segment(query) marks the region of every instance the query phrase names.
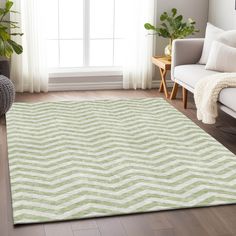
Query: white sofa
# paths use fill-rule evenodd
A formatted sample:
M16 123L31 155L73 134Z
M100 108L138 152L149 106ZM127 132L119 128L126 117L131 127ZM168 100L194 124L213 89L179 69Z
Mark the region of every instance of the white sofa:
M204 39L178 39L173 42L172 61L171 79L175 82L175 84L171 95L171 99L175 99L178 86L180 84L183 88L183 95L184 107L187 108L187 97L188 91L194 92L194 88L198 80L212 74L220 73L220 72L208 70L205 69L205 65L197 64L201 57L204 41ZM219 98L219 105L222 110L230 115L236 119L236 88L226 88L221 91Z

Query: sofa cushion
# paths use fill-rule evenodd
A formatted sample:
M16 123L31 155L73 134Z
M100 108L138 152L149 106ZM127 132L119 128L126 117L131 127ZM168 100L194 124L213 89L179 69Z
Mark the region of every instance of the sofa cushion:
M223 72L236 72L236 48L234 47L229 46L220 42L214 41L216 42L213 42L211 49L205 69L210 70L218 71Z
M232 47L236 47L236 30L230 30L232 31L227 31L221 34L216 40L217 41L225 44Z
M204 77L214 74L221 73L219 72L209 70L205 70L205 65L195 64L189 64L191 65L186 65L176 66L174 70L174 75L175 79L182 81L185 84L194 89L195 85L196 85L197 81Z
M219 102L228 107L232 110L236 112L236 88L227 88L223 89L220 93L219 98Z
M206 64L207 62L211 47L212 43L216 38L220 37L221 34L225 32L225 31L209 23L207 23L205 38L204 43L202 54L202 55L199 61L199 64Z

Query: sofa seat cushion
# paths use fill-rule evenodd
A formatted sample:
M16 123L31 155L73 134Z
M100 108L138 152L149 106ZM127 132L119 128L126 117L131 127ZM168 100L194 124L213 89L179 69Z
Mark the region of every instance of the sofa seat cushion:
M219 98L219 102L226 106L232 110L236 112L236 88L227 88L223 89L220 93Z
M195 64L188 64L190 65L186 65L176 66L174 70L174 75L175 79L179 80L190 87L194 89L194 88L196 84L200 79L210 75L219 73L221 72L219 72L208 70L205 69L205 65Z
M186 65L176 66L174 71L174 75L175 79L179 80L193 89L198 81L200 79L210 75L220 73L220 72L213 71L209 70L205 70L205 66L204 65L196 64L189 64L191 65ZM236 88L224 88L220 93L219 98L219 102L236 112Z

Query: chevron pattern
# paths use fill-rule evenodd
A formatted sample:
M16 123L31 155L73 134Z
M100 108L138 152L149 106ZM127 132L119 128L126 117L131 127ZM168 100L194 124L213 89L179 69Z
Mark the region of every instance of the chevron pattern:
M33 104L16 103L7 116L8 147L14 224L35 223L113 215L205 206L236 203L236 159L234 155L183 115L162 99L135 99L133 100L41 103Z

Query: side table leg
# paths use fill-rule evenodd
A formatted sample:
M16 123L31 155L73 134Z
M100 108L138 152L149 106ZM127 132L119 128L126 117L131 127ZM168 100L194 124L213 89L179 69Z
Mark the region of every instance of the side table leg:
M175 99L178 91L178 87L179 85L175 82L172 90L170 98L171 100Z
M159 91L161 94L164 90L163 87L163 83L161 79Z
M170 97L169 96L166 84L166 77L167 71L160 68L160 71L162 83L165 95L166 98Z

